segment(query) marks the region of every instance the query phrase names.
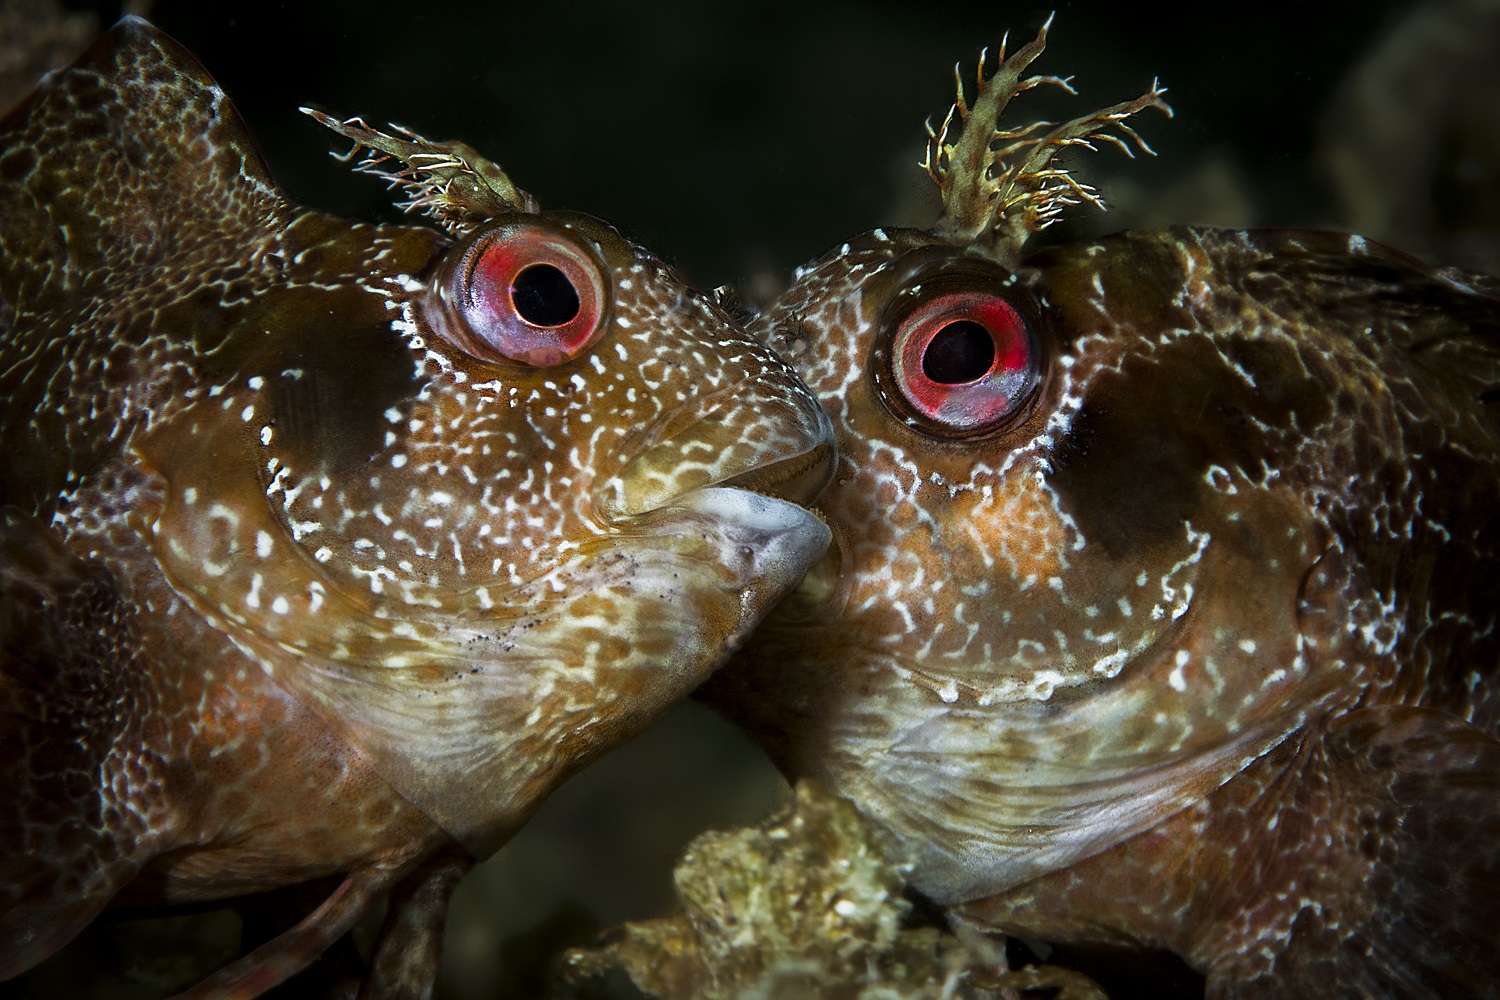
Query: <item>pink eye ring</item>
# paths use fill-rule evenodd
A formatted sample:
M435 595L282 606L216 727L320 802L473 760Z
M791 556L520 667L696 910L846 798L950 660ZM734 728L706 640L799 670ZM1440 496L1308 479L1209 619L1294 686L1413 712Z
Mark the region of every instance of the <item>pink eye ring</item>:
M465 350L484 360L505 360L530 366L552 366L574 359L595 343L603 330L606 298L601 267L590 254L560 233L532 224L513 224L494 228L477 239L452 271L447 292L462 327L458 338Z
M955 292L936 296L905 317L897 328L890 351L893 382L903 401L923 422L933 424L941 431L964 434L986 430L1015 413L1038 381L1039 351L1033 331L1022 315L1001 296L979 292Z

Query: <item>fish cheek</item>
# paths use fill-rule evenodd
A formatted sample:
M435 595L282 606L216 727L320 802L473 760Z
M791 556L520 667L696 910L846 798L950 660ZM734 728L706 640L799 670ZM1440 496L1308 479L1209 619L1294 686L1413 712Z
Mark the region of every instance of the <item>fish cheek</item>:
M212 302L184 299L157 320L192 337L201 357L205 386L198 400L139 439L135 447L142 460L166 480L165 506L149 533L157 555L172 584L216 620L274 634L294 628L299 610L315 611L331 598L285 522L283 498L274 489L278 470L289 469L298 476L357 474L380 445L389 424L384 411L417 394L412 352L392 323L386 299L356 286L317 289L286 288L234 301L232 286L214 291Z
M1246 392L1244 386L1238 387L1244 412L1254 412L1257 419L1279 429L1315 434L1329 423L1337 407L1354 407L1352 398L1335 386L1326 385L1308 374L1309 367L1288 336L1239 336L1222 339L1219 344L1224 364L1232 365L1236 372L1243 373L1237 381L1253 381L1253 392ZM1304 336L1306 331L1292 330L1291 335Z
M342 328L328 335L305 338L286 354L290 370L302 373L267 381L267 396L276 434L287 463L304 470L321 467L337 480L339 473L357 474L383 445L384 435L392 427L386 415L415 397L420 388L409 352L387 325L356 329Z

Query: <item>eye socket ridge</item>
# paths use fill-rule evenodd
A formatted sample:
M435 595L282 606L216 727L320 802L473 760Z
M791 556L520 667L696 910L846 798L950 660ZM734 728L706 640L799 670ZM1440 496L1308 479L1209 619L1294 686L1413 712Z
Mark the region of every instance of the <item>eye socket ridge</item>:
M1020 411L1040 378L1041 348L1032 325L1014 305L994 292L974 290L935 291L895 321L888 354L893 400L908 422L941 436L973 436L997 429Z
M579 241L564 233L531 221L497 225L476 235L444 279L451 322L445 324L458 346L480 360L509 362L538 367L561 364L579 356L597 341L606 327L607 297L602 265Z

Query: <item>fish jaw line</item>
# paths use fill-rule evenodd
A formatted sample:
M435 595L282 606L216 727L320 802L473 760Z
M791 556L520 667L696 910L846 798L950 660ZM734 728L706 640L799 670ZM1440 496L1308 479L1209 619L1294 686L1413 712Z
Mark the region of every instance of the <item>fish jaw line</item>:
M172 584L294 697L313 707L405 799L480 858L496 851L547 794L581 766L648 726L712 675L830 544L830 530L816 515L792 503L728 486L694 490L666 506L628 520L583 543L551 570L513 590L495 591L493 611L443 617L376 607L329 587L321 619L337 614L349 626L300 646L261 626L284 623L280 615L233 622L183 580ZM318 570L288 558L287 569Z
M581 546L569 589L553 606L533 610L528 624L508 630L503 655L479 640L467 655L492 660L446 689L441 707L424 698L421 718L398 704L374 738L379 759L397 766L384 775L436 822L482 858L497 849L543 796L590 760L648 726L712 675L822 554L830 541L830 530L816 515L794 504L732 487L695 490L670 505L634 519L627 529ZM600 603L616 605L614 615L591 610ZM435 731L430 720L441 717L446 722ZM624 652L613 656L608 649L621 643Z

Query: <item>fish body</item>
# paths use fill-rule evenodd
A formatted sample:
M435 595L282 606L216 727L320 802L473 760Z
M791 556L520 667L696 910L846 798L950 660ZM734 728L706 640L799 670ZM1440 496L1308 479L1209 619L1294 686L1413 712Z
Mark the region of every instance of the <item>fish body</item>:
M375 973L430 984L442 907L458 873L499 846L564 777L645 726L698 684L826 547L828 529L794 502L814 496L831 464L828 420L791 370L647 252L587 215L547 212L468 147L321 119L371 151L365 167L385 174L440 226L365 226L292 204L277 190L229 100L184 50L142 21L129 19L0 123L0 741L0 980L40 962L112 902L145 905L221 898L344 873L344 884L298 927L204 983L200 995L255 995L312 959L391 886L427 910L391 920Z
M933 230L872 230L810 265L751 327L791 359L833 418L841 458L819 507L835 531L834 547L707 690L709 700L747 728L788 773L823 780L913 853L913 885L963 922L1034 938L1170 948L1207 975L1210 996L1494 996L1493 901L1500 874L1500 698L1494 689L1500 652L1500 301L1493 278L1436 270L1383 246L1337 233L1170 228L1023 253L1022 242L1064 204L1094 195L1055 169L1050 157L1156 102L1160 91L1048 132L994 124L1044 40L1045 29L951 115L928 160L948 207Z

